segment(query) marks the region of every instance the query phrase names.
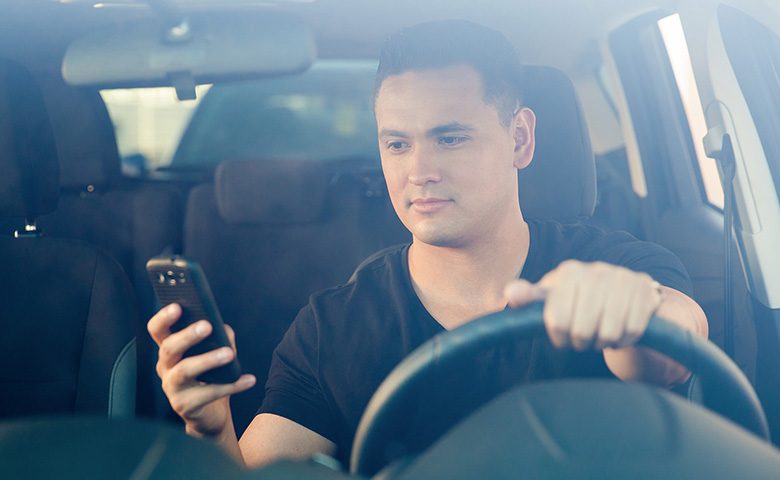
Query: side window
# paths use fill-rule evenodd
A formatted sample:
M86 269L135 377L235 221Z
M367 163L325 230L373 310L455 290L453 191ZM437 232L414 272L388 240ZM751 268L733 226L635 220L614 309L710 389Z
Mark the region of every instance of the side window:
M652 199L649 208L657 209L657 215L670 208L678 208L704 204L722 208L723 195L715 162L704 155L702 143L706 128L683 30L678 15L651 11L621 27L610 36L609 45L617 67L634 130L646 180L648 197Z
M780 37L767 27L736 8L720 5L718 14L721 31L728 56L756 127L773 179L776 191L780 192L780 138L777 133L780 132Z
M659 19L658 25L669 59L681 100L689 126L696 158L696 164L701 181L702 193L710 205L722 210L724 205L724 194L715 160L706 156L702 140L707 133L707 128L694 75L689 52L682 25L678 13Z

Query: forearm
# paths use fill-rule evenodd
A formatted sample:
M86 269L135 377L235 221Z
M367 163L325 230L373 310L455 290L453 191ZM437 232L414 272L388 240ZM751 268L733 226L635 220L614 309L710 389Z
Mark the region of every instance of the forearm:
M633 381L638 380L665 386L671 386L686 381L690 374L686 368L660 354L641 347L629 347L620 349L604 349L604 357L607 365L615 375L625 381ZM664 286L665 297L656 314L701 337L708 338L708 327L706 317L700 307L692 300L683 294Z
M274 414L262 413L255 417L241 437L239 444L244 454L245 465L249 468L258 468L282 459L303 459L311 457L315 452L333 456L337 447L331 441L311 430L286 418Z
M219 435L209 438L216 443L236 461L242 466L245 467L246 465L240 449L232 418L230 415L228 421L224 429ZM197 438L203 438L204 436L185 427L187 434Z

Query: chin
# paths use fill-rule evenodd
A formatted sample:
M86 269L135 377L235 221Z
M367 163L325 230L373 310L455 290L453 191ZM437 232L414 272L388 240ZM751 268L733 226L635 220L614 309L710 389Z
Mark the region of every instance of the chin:
M463 242L463 236L453 231L446 231L445 229L437 228L425 228L418 225L417 228L412 229L413 236L415 240L429 245L440 247L459 247Z

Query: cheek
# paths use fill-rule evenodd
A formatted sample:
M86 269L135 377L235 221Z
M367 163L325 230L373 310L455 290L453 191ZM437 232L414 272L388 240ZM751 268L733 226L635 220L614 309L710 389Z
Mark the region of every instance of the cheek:
M383 173L390 198L395 202L397 196L401 195L405 184L405 179L406 177L399 165L389 165L384 161L382 161L382 167Z

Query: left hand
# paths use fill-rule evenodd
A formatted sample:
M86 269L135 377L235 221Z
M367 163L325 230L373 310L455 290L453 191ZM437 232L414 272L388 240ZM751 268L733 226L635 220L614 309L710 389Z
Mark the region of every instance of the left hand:
M551 342L557 347L561 348L570 346L579 351L590 349L620 348L632 345L642 336L653 313L657 311L663 300L663 292L660 285L645 273L638 273L626 268L601 262L587 263L568 259L546 275L536 285L523 280L514 280L507 285L505 292L509 306L516 308L536 300L545 300L544 313L544 324Z

